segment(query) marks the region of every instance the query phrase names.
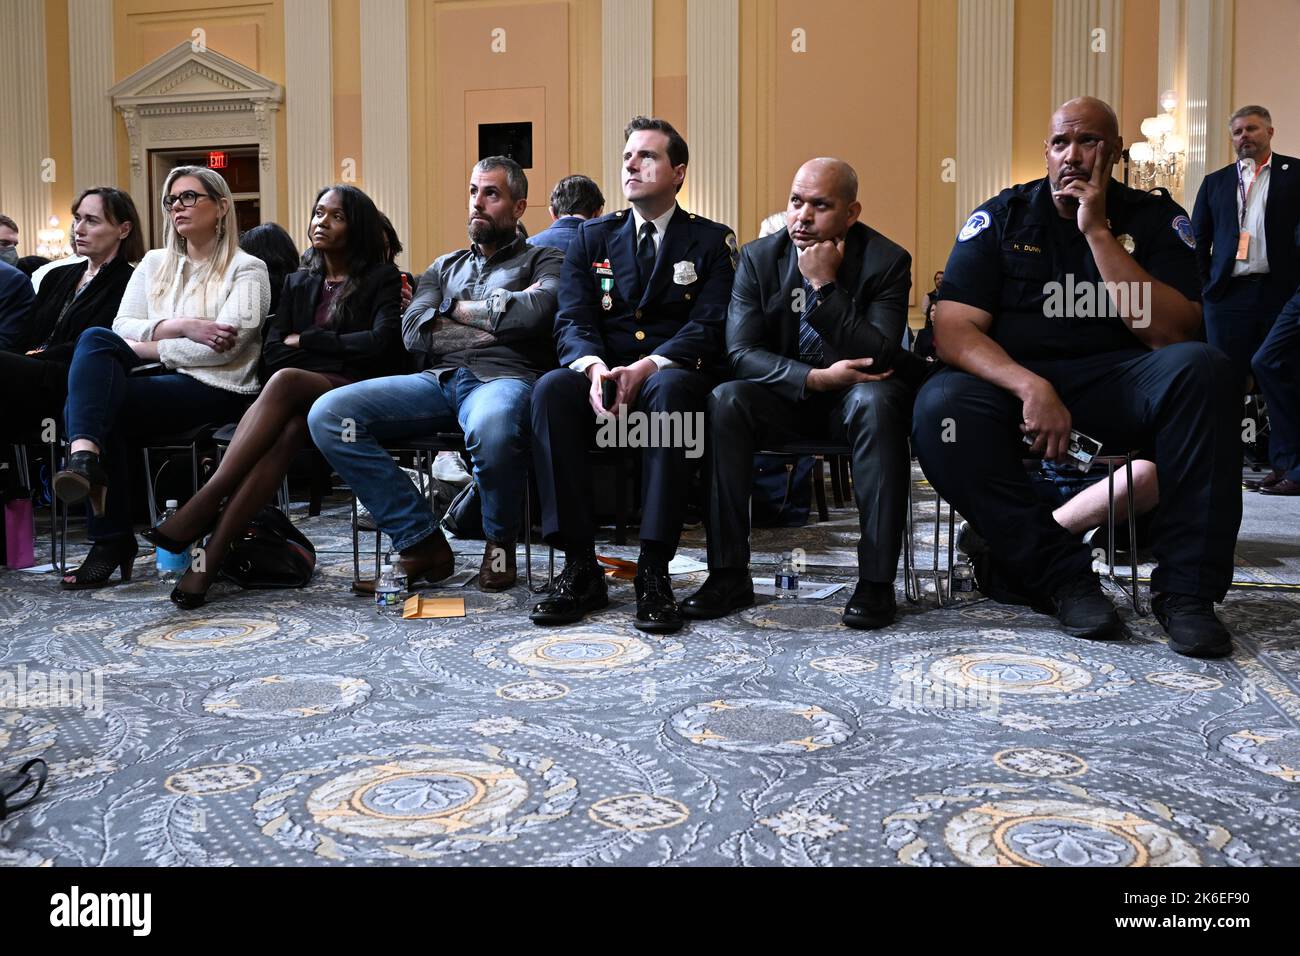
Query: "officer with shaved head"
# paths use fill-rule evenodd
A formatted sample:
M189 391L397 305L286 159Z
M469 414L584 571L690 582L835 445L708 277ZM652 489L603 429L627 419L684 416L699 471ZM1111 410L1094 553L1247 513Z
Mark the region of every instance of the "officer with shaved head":
M945 270L934 322L937 355L948 366L923 385L914 410L913 442L928 479L989 545L975 571L985 593L1053 613L1067 633L1084 638L1113 638L1123 634L1115 609L1102 593L1088 547L1053 520L1052 507L1037 500L1022 460L1033 453L1063 464L1071 460L1071 430L1101 442L1109 453L1144 449L1156 461L1160 501L1151 535L1158 566L1152 576L1153 610L1178 653L1209 657L1230 653L1231 638L1212 610L1232 581L1234 543L1241 519L1239 392L1228 358L1198 339L1202 319L1193 228L1184 210L1163 190L1135 191L1111 178L1122 149L1115 113L1106 103L1087 97L1066 102L1053 114L1045 143L1046 178L1008 188L976 209L961 228Z

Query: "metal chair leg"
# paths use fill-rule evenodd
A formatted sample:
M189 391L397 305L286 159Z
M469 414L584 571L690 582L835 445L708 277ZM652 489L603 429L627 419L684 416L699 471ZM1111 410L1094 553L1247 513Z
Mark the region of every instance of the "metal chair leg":
M919 603L919 588L915 568L914 543L913 486L909 460L909 472L907 482L907 506L905 522L903 549L904 567L904 591L906 600L913 605Z
M1130 551L1131 590L1130 595L1133 608L1137 615L1143 616L1144 612L1140 603L1137 558L1138 544L1136 536L1136 510L1132 466L1132 455L1126 457L1127 500L1128 504L1127 515L1128 519Z
M814 456L813 489L820 522L828 522L828 508L825 485L824 462L822 456ZM838 466L832 462L831 469L835 485L838 485ZM844 503L837 492L835 496L836 507L842 507Z
M839 462L839 456L829 456L829 462L831 475L832 497L837 508L842 508L845 504L845 495L842 483L842 472ZM826 521L824 506L825 498L824 482L821 470L822 457L817 455L815 467L819 482L822 486L818 500L823 512L821 520Z
M151 522L151 527L157 526L159 522L159 515L153 485L153 479L151 469L150 450L146 445L142 450L146 483L147 500Z
M531 506L529 480L529 476L525 474L524 489L524 511L523 536L525 548L526 576L526 588L532 593L531 538Z
M359 542L358 513L358 501L354 492L351 496L351 517L352 551L354 571L353 581L359 581Z

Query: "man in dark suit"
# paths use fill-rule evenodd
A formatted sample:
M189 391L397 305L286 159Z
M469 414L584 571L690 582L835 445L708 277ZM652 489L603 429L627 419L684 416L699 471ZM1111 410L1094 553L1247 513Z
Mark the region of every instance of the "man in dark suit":
M632 208L580 224L562 270L555 330L560 368L544 375L532 396L533 452L546 540L565 551L565 566L549 596L534 607L531 619L540 624L570 623L607 604L605 579L594 553L595 526L589 449L594 445L643 449L641 549L635 583L637 599L636 627L655 634L678 630L683 622L666 571L678 545L692 464L701 453L704 412L722 356L725 314L734 276L735 236L727 227L682 210L675 202L689 163L686 143L668 122L637 116L627 126L622 183ZM619 428L608 427L617 412Z
M0 350L20 352L29 335L27 323L35 299L30 278L20 270L6 262L0 262Z
M709 400L710 444L709 577L697 593L682 604L685 616L711 619L754 603L749 569L748 512L754 453L772 442L829 437L852 446L853 484L860 517L859 582L846 608L844 624L862 629L888 626L896 614L894 583L904 523L909 465L907 440L914 386L927 366L902 345L910 285L910 254L860 221L856 172L838 159L813 159L803 165L794 176L786 216L786 229L746 245L742 253L727 319L726 344L735 380L718 386Z
M1202 291L1205 326L1209 343L1229 355L1244 387L1250 373L1250 361L1267 336L1281 308L1300 284L1300 160L1271 153L1272 126L1269 112L1260 105L1244 106L1232 115L1229 126L1237 162L1205 177L1198 193L1192 216Z
M550 227L527 239L528 244L536 246L548 246L566 252L580 225L584 221L600 216L605 202L602 192L594 181L584 175L572 175L562 178L553 188L549 201L549 210L553 221Z

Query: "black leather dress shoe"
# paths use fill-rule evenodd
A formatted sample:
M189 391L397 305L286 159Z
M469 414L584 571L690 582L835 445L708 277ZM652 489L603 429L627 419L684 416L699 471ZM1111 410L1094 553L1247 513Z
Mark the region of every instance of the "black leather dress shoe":
M1242 483L1245 488L1257 491L1266 488L1270 488L1284 479L1285 475L1273 469L1269 474L1261 478L1257 478L1243 479Z
M1296 496L1300 495L1300 482L1295 481L1285 477L1270 485L1261 485L1258 490L1260 494L1271 496Z
M684 623L681 611L673 596L670 580L666 567L648 568L643 564L638 569L634 582L637 604L635 628L650 633L669 633L679 630Z
M747 571L732 573L712 571L696 593L685 600L681 606L681 612L686 617L694 619L714 619L751 606L755 603L752 581Z
M893 623L896 616L897 608L893 582L879 583L860 580L857 585L845 609L842 621L847 626L859 629L876 629L885 627Z
M532 621L539 624L574 624L590 612L608 607L608 596L604 570L593 560L582 564L567 561L547 597L535 604L529 617Z

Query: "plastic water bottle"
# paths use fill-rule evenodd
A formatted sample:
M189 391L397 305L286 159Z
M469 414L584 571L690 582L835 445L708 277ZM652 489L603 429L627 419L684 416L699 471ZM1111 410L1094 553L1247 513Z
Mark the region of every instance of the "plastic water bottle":
M975 591L974 582L973 568L970 562L964 555L960 555L957 560L952 570L950 591L954 594L970 595Z
M776 572L774 583L776 596L780 599L794 600L798 598L799 580L798 571L795 567L792 552L784 552Z
M168 584L175 584L187 569L189 556L187 552L170 552L158 546L155 555L155 562L159 580ZM176 513L178 506L178 500L170 499L165 502L165 510L161 519L165 521Z
M403 608L401 583L391 564L384 564L381 569L380 576L376 583L375 592L376 612L383 614L400 614Z

